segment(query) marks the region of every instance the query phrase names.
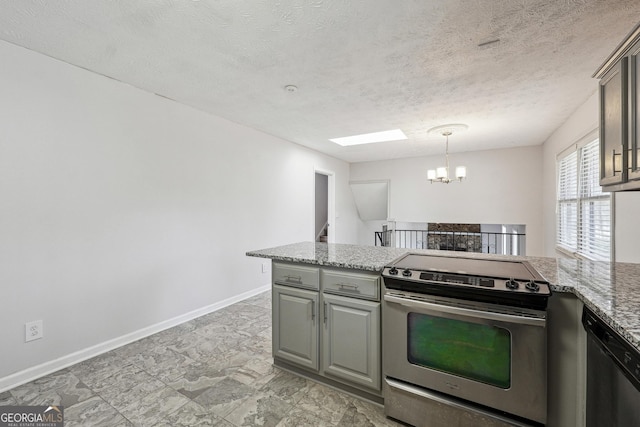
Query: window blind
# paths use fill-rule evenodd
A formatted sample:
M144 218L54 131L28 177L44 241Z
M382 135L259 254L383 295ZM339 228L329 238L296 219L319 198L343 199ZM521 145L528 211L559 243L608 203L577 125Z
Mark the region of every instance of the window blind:
M611 234L610 194L602 192L599 182L599 140L594 140L559 160L558 165L557 214L557 243L560 248L594 260L610 260Z
M558 171L559 175L558 180L558 206L557 239L558 245L572 252L577 252L578 213L577 206L577 180L578 176L577 171L577 152L575 151L560 160Z

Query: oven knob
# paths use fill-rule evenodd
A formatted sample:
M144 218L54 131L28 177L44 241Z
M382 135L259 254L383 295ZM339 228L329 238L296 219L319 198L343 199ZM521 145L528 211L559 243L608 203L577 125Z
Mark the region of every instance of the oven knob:
M533 292L537 292L539 290L540 286L532 280L532 281L527 282L525 286L526 289Z
M403 269L402 275L405 277L410 277L412 274L411 270L407 269L405 269L404 271Z
M506 287L513 290L518 289L520 283L513 279L510 279L505 282Z
M391 267L388 272L389 274L393 275L397 275L398 273L398 269L395 267Z

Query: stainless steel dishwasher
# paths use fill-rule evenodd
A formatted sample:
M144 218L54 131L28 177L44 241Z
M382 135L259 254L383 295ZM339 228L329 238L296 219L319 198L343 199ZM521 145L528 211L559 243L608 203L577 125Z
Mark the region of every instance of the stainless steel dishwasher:
M615 427L640 426L640 352L592 311L585 306L583 311L582 322L587 334L587 394L586 427Z

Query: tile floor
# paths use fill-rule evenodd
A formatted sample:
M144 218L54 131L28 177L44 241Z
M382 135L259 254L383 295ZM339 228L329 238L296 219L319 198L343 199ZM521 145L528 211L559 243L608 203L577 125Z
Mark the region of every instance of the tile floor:
M395 426L400 425L385 418L381 407L281 370L272 365L271 350L271 292L266 292L215 312L190 321L0 394L0 405L64 405L66 426L190 426Z

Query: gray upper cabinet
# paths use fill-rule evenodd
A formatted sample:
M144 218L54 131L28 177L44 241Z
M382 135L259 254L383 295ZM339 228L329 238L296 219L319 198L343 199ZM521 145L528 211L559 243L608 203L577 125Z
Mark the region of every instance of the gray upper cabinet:
M600 80L600 186L623 183L627 178L626 169L622 166L626 163L627 157L627 58L624 58Z
M632 47L628 56L629 66L629 115L630 119L629 124L629 142L630 146L629 173L628 180L640 180L640 166L639 162L640 158L640 39Z
M640 68L640 23L615 50L593 76L600 79L600 183L604 191L640 190L640 169L638 163L640 152L639 140L640 130L639 92Z

